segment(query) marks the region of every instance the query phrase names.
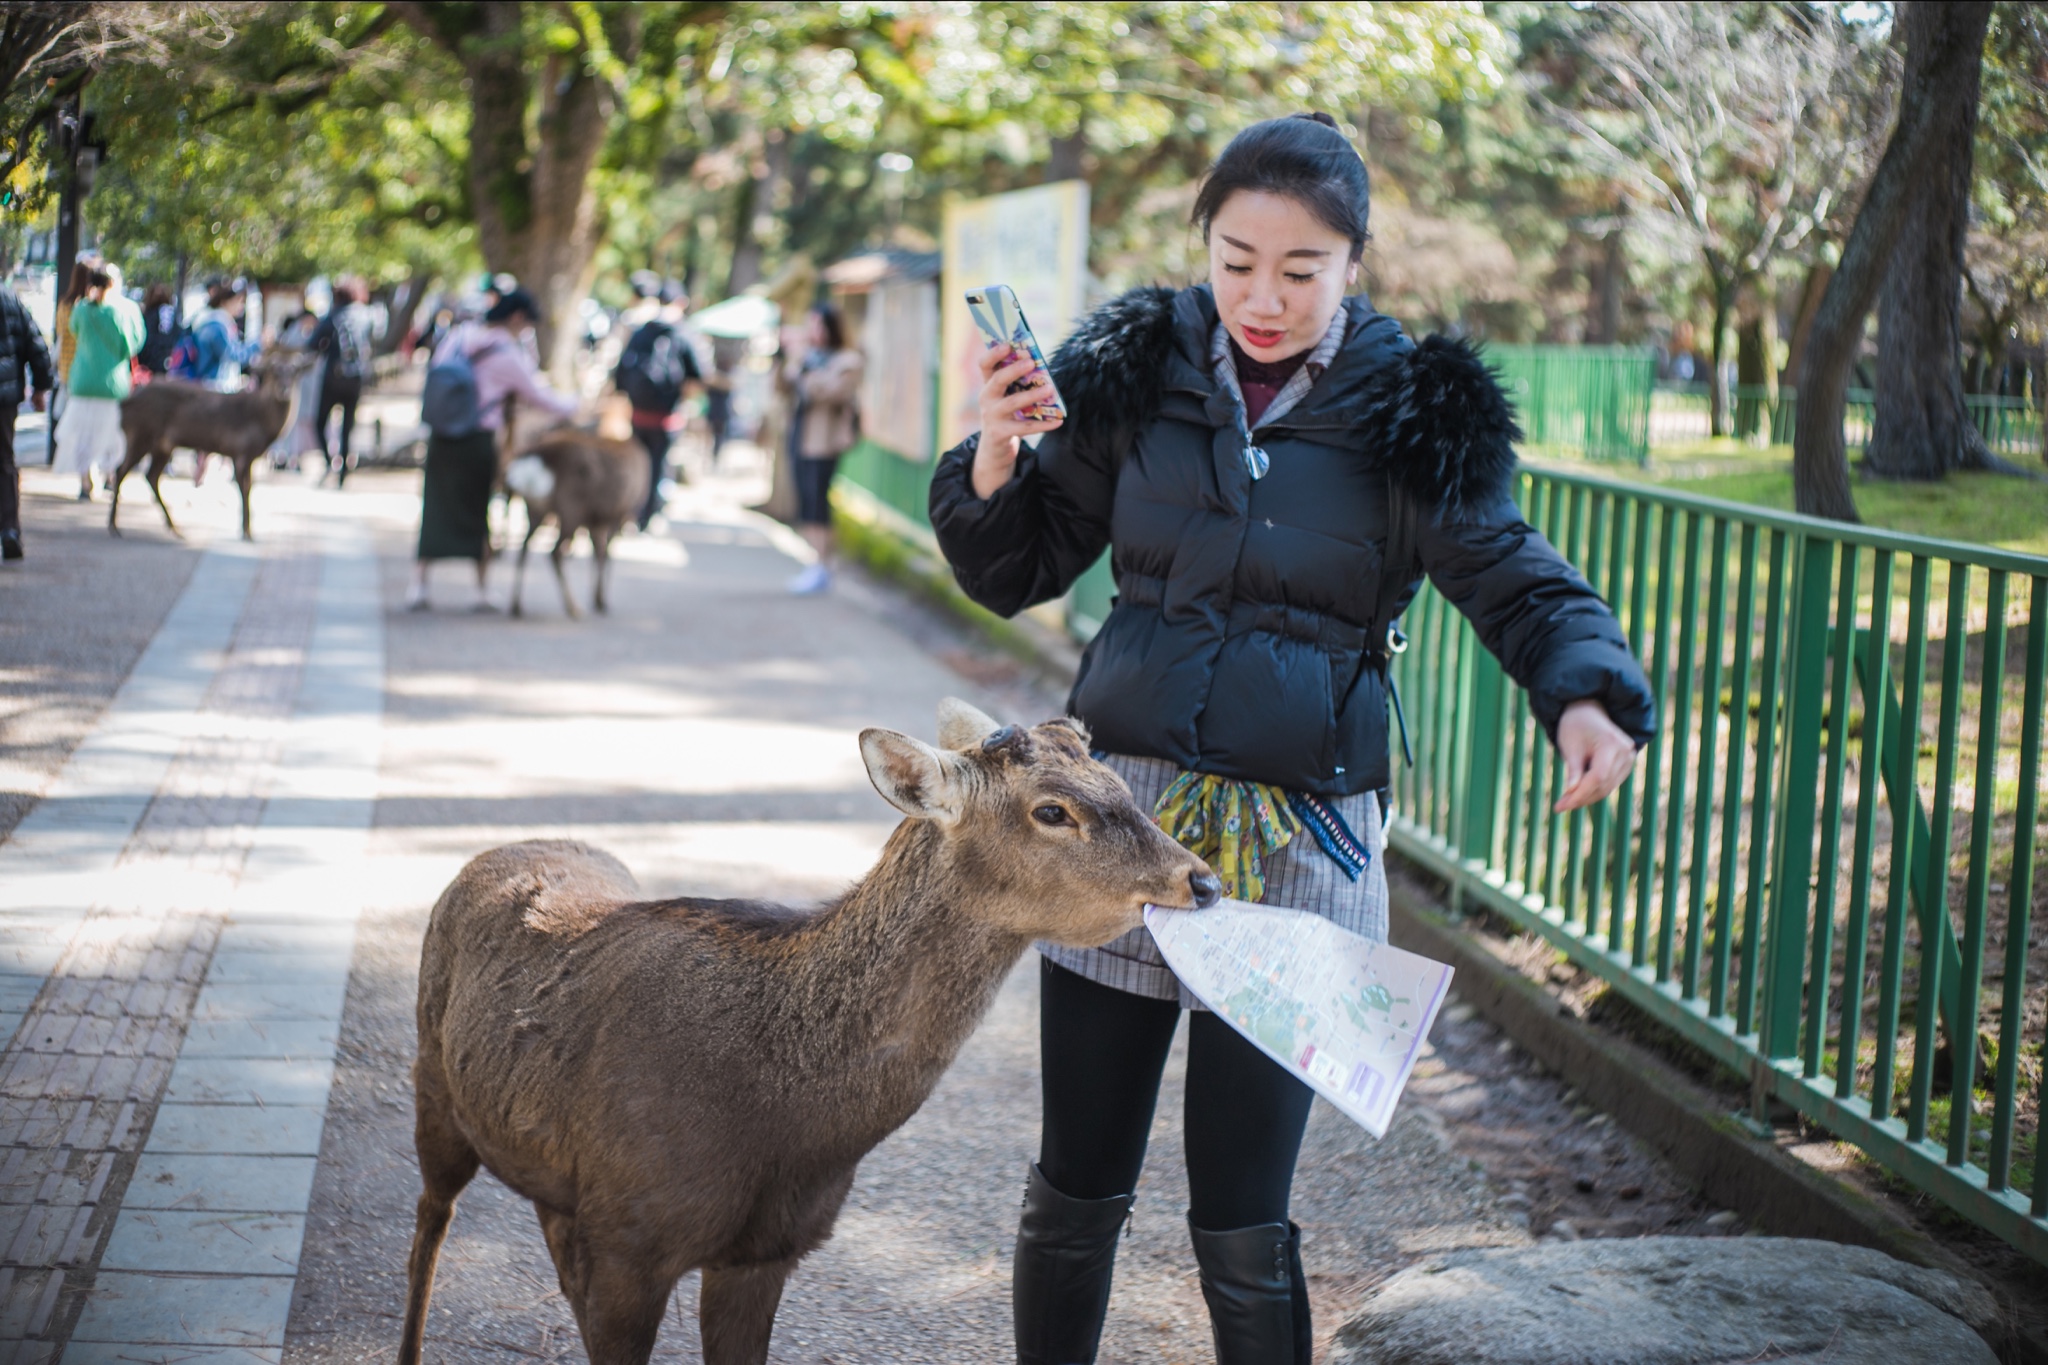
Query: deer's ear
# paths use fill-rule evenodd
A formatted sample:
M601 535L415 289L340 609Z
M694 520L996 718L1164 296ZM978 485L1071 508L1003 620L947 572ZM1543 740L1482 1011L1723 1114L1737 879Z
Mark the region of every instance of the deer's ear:
M970 704L957 698L946 697L938 705L938 737L941 748L964 751L978 747L986 737L1000 728L999 723Z
M952 771L957 759L902 733L871 727L860 734L860 746L867 771L876 789L889 803L911 817L951 822L960 815L960 793Z

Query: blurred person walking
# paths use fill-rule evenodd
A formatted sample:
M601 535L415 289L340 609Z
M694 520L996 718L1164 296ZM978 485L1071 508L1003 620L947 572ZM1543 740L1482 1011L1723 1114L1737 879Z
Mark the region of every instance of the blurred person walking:
M20 483L15 448L15 426L19 408L25 396L24 371L32 379L34 407L45 411L54 380L51 354L42 333L13 289L0 287L0 560L13 561L24 558L20 519Z
M829 589L836 541L831 527L830 489L840 460L860 439L859 392L864 373L864 356L848 345L841 313L827 304L812 308L806 323L807 346L785 378L795 397L791 441L798 505L798 530L819 557L791 580L788 591L799 596Z
M239 281L216 280L207 286L208 305L192 323L182 344L173 351L172 373L177 377L223 392L238 392L242 386L242 367L257 354L260 345L242 339L239 323L246 306L243 287ZM196 452L193 482L195 489L202 483L210 457L209 452Z
M325 361L317 361L297 380L292 423L274 442L269 452L272 468L298 470L305 454L321 449L315 426L315 417ZM303 353L309 350L321 319L309 310L296 313L278 324L272 345Z
M337 487L341 487L354 463L352 440L356 411L372 368L373 345L382 335L381 319L369 305L369 289L363 278L343 277L335 286L334 305L312 334L311 348L324 356L313 427L328 471L334 474ZM328 434L330 415L340 409L338 445L330 446Z
M508 424L508 407L514 398L565 418L578 410L578 399L555 391L540 380L526 341L539 317L539 306L525 290L507 286L479 323L457 323L436 348L427 377L422 411L430 430L422 493L422 513L413 578L406 605L409 611L429 610L428 571L433 561L464 558L475 562L476 594L472 611L494 611L485 594L490 549L488 504L499 474L498 439Z
M720 454L730 435L732 425L735 375L744 342L719 337L713 341L711 349L711 371L705 378L705 414L710 436L709 464L712 470L716 470Z
M127 450L119 406L132 390L131 363L146 338L141 311L122 293L120 271L110 264L95 268L88 276L86 293L69 309L69 325L75 339L73 360L67 375L68 395L57 433L60 452L58 471L78 474L81 500L91 500L95 473L104 478L118 468Z
M1351 289L1368 235L1367 168L1326 114L1256 123L1227 145L1198 191L1193 216L1209 250L1207 284L1134 290L1088 316L1050 361L1050 385L1030 356L1001 346L982 357L981 431L939 461L929 503L937 540L970 598L1004 616L1060 595L1108 548L1119 596L1085 656L1068 708L1164 829L1210 862L1233 897L1308 910L1378 942L1388 936L1383 824L1390 781L1390 657L1402 646L1397 621L1426 573L1522 687L1564 762L1563 810L1591 806L1619 786L1656 725L1648 681L1607 605L1522 516L1511 499L1517 429L1507 397L1470 347L1435 336L1417 345ZM1029 1178L1012 1267L1017 1356L1026 1365L1093 1363L1106 1314L1117 1242L1143 1166L1163 1067L1183 1008L1191 1009L1184 1118L1189 1234L1221 1365L1308 1365L1314 1333L1290 1191L1313 1092L1190 996L1141 929L1098 950L1041 945L1042 1144ZM1057 388L1069 411L1064 422L1019 417Z
M152 378L162 378L169 374L171 358L177 343L184 331L179 319L178 307L169 284L154 283L146 287L141 307L145 328L144 342L136 357L136 363Z
M69 278L57 300L53 316L53 339L55 343L57 387L53 392L48 412L50 425L46 451L46 463L54 466L59 457L57 428L68 396L68 376L76 348L76 338L71 326L71 314L78 301L85 297L93 274L99 263L97 257L87 253L75 259Z
M647 497L635 520L643 532L662 505L661 483L667 474L667 456L681 423L680 408L690 386L702 384L702 372L693 348L681 330L686 302L678 285L661 285L659 308L631 333L612 375L616 387L631 403L631 430L646 452L651 466Z

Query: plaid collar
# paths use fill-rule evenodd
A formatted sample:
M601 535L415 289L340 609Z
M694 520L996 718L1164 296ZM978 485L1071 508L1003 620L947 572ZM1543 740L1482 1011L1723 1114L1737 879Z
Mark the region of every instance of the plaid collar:
M1261 416L1258 427L1269 426L1296 406L1330 364L1343 344L1348 328L1349 310L1340 306L1324 336L1311 351L1306 361L1288 380ZM1212 332L1210 355L1212 366L1220 375L1242 411L1245 406L1243 392L1231 356L1230 339L1225 325L1219 321Z

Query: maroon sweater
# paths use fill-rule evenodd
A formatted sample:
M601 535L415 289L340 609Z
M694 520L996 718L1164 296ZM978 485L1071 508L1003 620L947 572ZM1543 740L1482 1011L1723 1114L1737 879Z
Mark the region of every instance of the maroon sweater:
M1248 425L1255 427L1263 414L1286 384L1308 359L1309 349L1269 363L1250 357L1231 336L1229 340L1231 354L1245 402Z

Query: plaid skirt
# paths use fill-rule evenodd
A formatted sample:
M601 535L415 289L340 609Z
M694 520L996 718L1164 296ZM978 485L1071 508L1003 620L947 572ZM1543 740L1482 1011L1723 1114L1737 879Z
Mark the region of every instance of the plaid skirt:
M1377 797L1371 792L1326 801L1369 852L1368 864L1354 882L1305 829L1265 861L1265 903L1316 913L1365 938L1384 943L1388 936L1388 893L1384 865L1384 831ZM1046 958L1099 984L1150 998L1176 1001L1184 1008L1204 1008L1165 964L1148 930L1142 926L1103 947L1083 950L1043 942L1036 946ZM1123 777L1140 807L1149 811L1182 770L1169 760L1110 754L1101 760Z

